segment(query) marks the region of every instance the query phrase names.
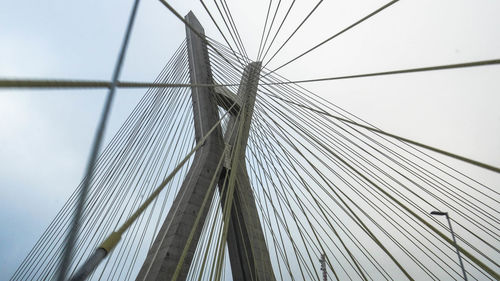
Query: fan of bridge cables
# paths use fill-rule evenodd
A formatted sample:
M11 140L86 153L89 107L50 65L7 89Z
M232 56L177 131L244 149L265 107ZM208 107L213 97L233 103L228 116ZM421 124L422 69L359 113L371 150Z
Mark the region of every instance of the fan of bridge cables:
M261 72L246 154L246 166L276 280L320 280L319 259L325 253L328 280L422 280L460 279L462 275L454 246L449 237L448 223L442 218L431 216L429 211L444 210L449 211L469 278L477 280L494 280L488 269L499 269L499 193L494 189L470 177L451 166L436 154L384 133L370 124L330 102L264 68ZM193 153L199 146L194 137L191 91L190 87L155 87L148 90L113 138L99 156L89 190L69 271L72 275L110 233L116 230L152 195L153 200L132 222L117 245L91 275L89 280L130 280L135 279L185 177L193 160ZM227 221L221 204L229 195L214 188L214 196L206 202L209 206L200 237L189 271L188 280L232 280L231 270L225 238ZM11 280L46 280L55 279L80 185L65 204L14 274ZM214 83L236 94L247 58L216 41L208 38L210 62ZM186 42L183 42L158 76L155 83L190 84ZM228 130L229 111L219 108L222 131Z
M464 265L473 279L495 279L476 263L498 268L498 212L499 194L496 190L469 177L444 162L436 155L409 144L390 134L385 134L365 121L267 69L262 69L246 161L260 213L261 221L266 229L268 247L280 279L285 280L320 280L317 263L322 252L326 253L330 280L379 280L424 279L435 280L463 278L453 245L443 239L443 233L450 233L446 221L429 215L432 210L448 210L459 235L458 241L470 254ZM224 72L231 68L226 61L212 53L212 65L218 85L226 83ZM231 54L230 50L219 44L213 42L228 58Z

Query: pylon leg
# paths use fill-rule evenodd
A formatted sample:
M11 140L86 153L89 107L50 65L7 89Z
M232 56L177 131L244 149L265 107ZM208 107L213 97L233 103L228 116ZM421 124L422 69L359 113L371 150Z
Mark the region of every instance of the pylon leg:
M193 163L182 185L156 238L138 275L136 280L170 280L175 270L204 198L213 177L217 178L216 168L224 148L222 134L220 126L210 135L203 146L196 152ZM199 141L219 120L218 112L213 90L207 87L192 87L192 98L195 133L196 140ZM186 26L191 84L213 84L208 61L208 54L205 43ZM187 253L177 280L185 280L191 263L209 206L208 203L202 211L201 219ZM185 18L199 33L204 34L203 28L191 11ZM211 193L209 198L213 197L213 188Z
M192 165L149 252L136 280L170 280L175 271L199 211L212 179L219 179L219 186L222 193L228 189L224 185L224 177L234 172L226 166L218 176L216 169L225 147L240 146L239 152L232 155L231 161L240 161L237 170L233 200L228 227L228 235L227 240L233 275L233 280L248 280L271 281L275 280L270 260L245 164L245 152L254 106L261 63L257 62L248 65L244 72L237 96L228 92L222 96L209 87L192 87L193 114L196 140L199 141L219 120L215 95L219 95L219 101L234 102L238 99L238 106L233 108L224 140L220 126L214 131L195 155ZM186 27L191 84L213 84L210 68L206 43ZM192 239L177 280L182 281L186 279L208 210L208 203L202 211L200 220ZM204 34L203 28L191 11L185 18L200 34ZM245 121L238 124L237 114ZM209 198L213 197L213 189L210 190ZM224 201L226 194L221 194Z
M261 224L259 218L253 193L247 172L245 160L245 153L256 96L261 63L256 62L248 65L244 71L238 92L238 96L242 103L240 115L244 123L239 127L239 120L234 114L230 119L224 136L227 147L236 148L236 142L241 142L242 147L239 154L235 151L232 156L232 161L240 161L238 166L228 229L227 242L233 276L233 280L245 280L274 281L275 279ZM225 202L226 180L233 171L229 170L232 165L227 164L221 176L219 182L219 187L222 192L222 207ZM242 129L241 133L236 129Z

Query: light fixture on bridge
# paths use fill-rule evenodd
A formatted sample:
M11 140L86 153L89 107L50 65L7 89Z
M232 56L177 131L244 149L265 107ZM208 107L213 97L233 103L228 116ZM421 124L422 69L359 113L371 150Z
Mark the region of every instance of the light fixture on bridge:
M442 215L446 216L449 214L446 212L437 211L433 211L429 214L433 215L444 216Z
M452 227L451 222L449 216L447 212L435 211L431 211L430 213L431 215L442 216L446 216L449 226L452 237L456 250L460 264L463 274L464 280L467 281L467 278L463 263L461 257L460 253L455 237Z

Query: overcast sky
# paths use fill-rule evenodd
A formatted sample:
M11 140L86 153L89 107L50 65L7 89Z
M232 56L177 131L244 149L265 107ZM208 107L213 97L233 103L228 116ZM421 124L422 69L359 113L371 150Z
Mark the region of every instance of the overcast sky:
M105 90L0 90L0 237L0 280L10 276L70 194L81 180L104 97ZM349 111L385 130L496 166L500 166L500 65L463 69L314 83L303 85ZM279 71L290 80L326 77L500 58L500 0L464 1L420 1L402 0L379 14ZM0 12L0 78L49 78L110 80L132 2L115 0L101 1L25 0L21 1L2 1ZM152 81L184 38L184 25L157 1L147 0L141 2L121 78L128 81ZM325 0L315 14L268 67L273 69L344 28L383 5L386 1L337 1ZM228 1L250 58L256 58L268 1ZM110 138L145 90L118 90L105 139ZM276 49L317 2L298 0L274 45ZM192 9L205 27L208 36L223 41L198 1L170 1L182 16ZM500 177L466 165L457 164L471 175L498 189ZM281 1L286 8L291 1ZM282 19L283 8L277 18Z

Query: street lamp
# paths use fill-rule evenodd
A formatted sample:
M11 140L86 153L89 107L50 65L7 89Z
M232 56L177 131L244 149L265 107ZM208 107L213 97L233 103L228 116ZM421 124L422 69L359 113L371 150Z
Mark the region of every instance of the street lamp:
M454 234L451 223L450 219L447 212L435 211L433 211L429 214L439 216L444 216L447 218L450 230L452 237L457 253L461 268L463 273L464 279L465 280L467 281L467 278L463 263L461 257L456 240Z

